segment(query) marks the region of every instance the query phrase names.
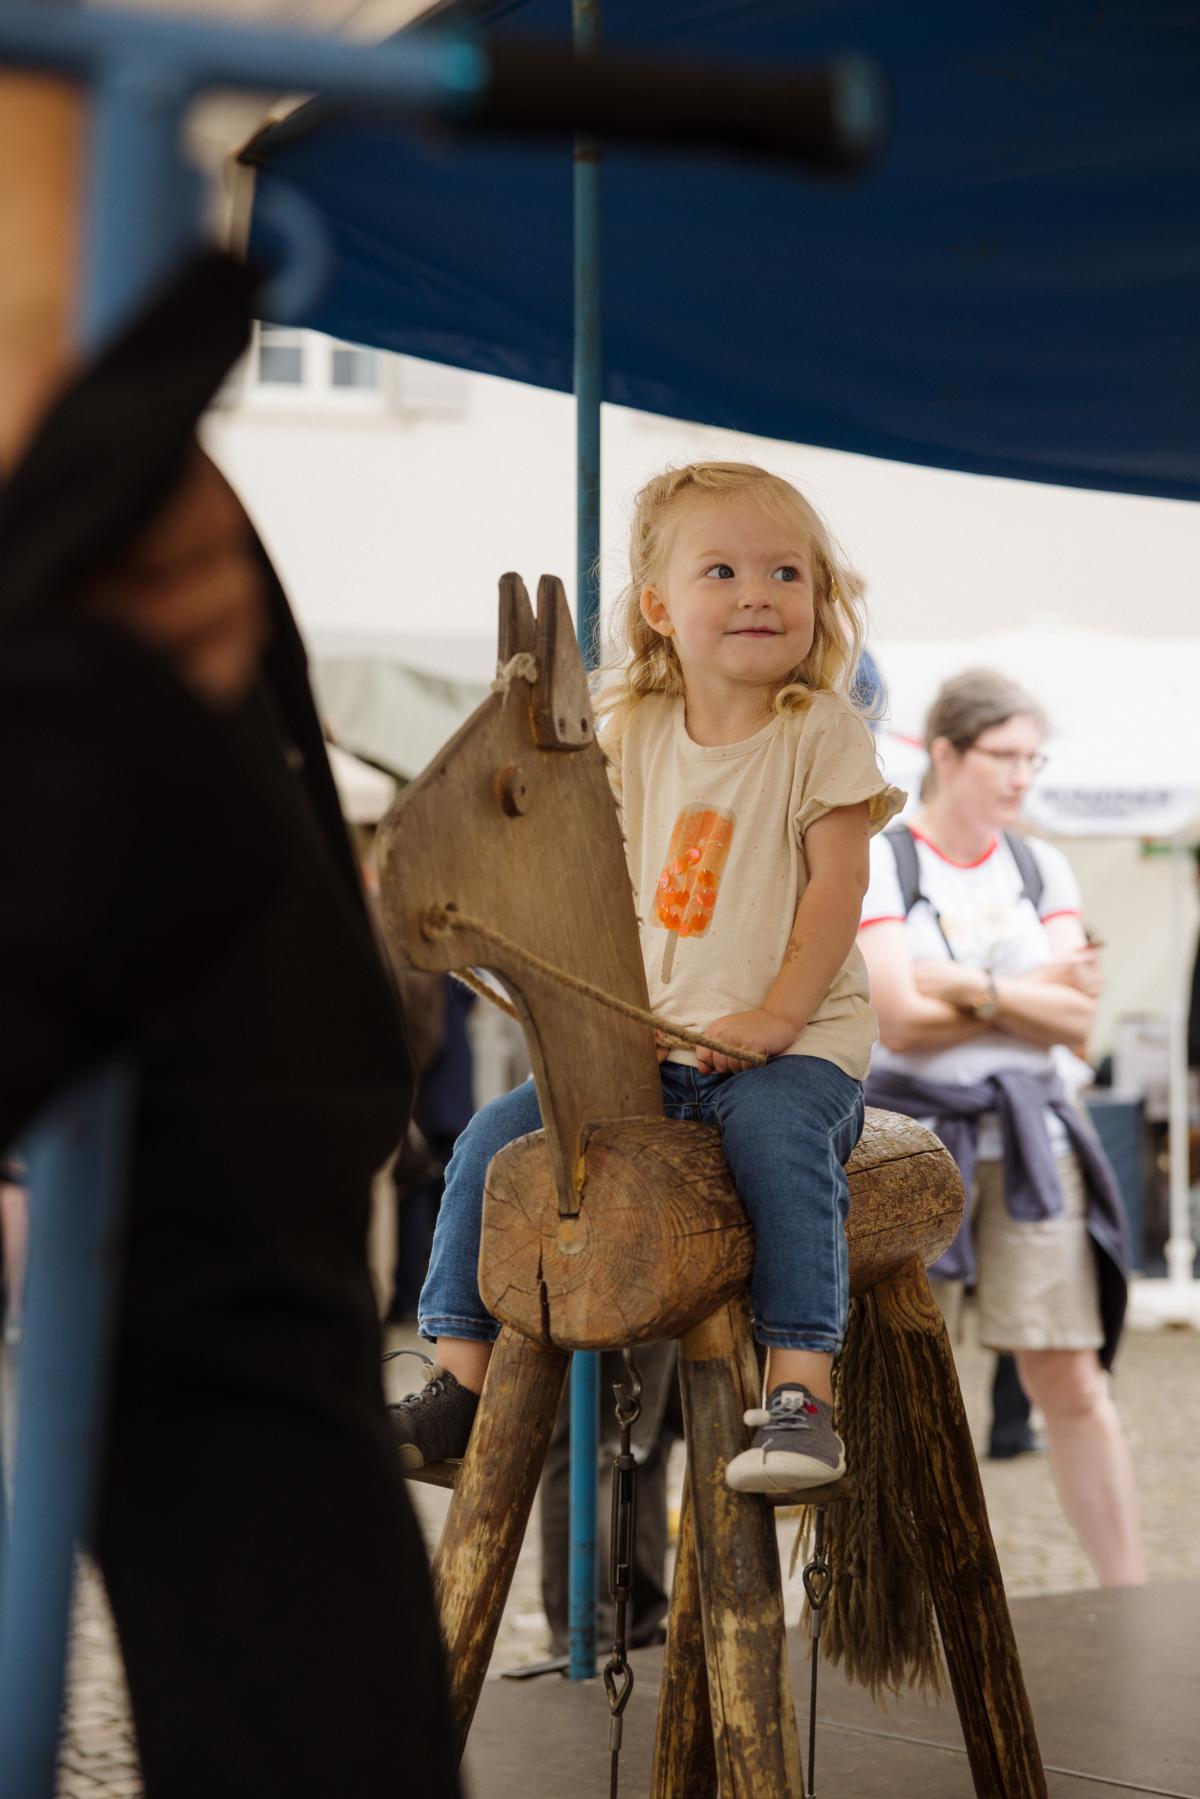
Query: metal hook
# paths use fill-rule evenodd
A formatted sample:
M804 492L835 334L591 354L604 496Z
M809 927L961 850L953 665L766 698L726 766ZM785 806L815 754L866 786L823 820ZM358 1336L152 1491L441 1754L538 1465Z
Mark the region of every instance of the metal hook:
M617 1422L624 1429L630 1427L640 1416L643 1381L630 1348L623 1348L621 1352L625 1373L625 1380L613 1382L613 1389Z

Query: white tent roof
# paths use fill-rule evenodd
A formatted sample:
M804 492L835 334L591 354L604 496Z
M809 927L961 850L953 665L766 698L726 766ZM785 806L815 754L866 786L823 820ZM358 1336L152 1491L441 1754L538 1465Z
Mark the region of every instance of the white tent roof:
M336 744L330 743L327 748L343 814L349 822L357 824L375 824L389 808L396 794L396 783L377 769L368 765Z

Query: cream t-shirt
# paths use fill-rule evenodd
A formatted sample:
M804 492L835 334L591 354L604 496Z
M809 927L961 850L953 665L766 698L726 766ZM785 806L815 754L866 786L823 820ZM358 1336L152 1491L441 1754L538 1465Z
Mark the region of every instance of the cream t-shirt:
M729 745L701 746L687 735L683 699L649 695L635 706L618 741L604 744L613 766L652 1008L669 1021L700 1031L720 1016L759 1007L780 969L808 875L803 839L810 825L833 809L866 801L875 832L900 811L906 797L882 776L870 731L848 702L836 694L819 693L804 713L779 715L749 739ZM823 1001L786 1053L827 1058L856 1080L865 1078L876 1033L864 960L854 946ZM696 1066L694 1051L674 1048L668 1059Z

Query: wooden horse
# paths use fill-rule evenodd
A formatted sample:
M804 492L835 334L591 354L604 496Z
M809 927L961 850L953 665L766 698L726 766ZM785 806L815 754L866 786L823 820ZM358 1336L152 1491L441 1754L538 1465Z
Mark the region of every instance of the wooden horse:
M790 1799L803 1793L800 1748L789 1684L775 1523L770 1505L726 1488L723 1467L748 1441L742 1412L759 1401L759 1372L744 1298L753 1244L713 1128L664 1120L653 1035L644 1022L580 994L581 982L636 1010L648 1004L630 881L583 668L560 583L543 577L535 619L519 578L502 579L497 687L393 807L380 829L380 870L385 925L394 948L414 966L431 972L485 966L502 978L526 1031L545 1129L501 1151L489 1169L480 1264L481 1293L502 1326L434 1564L460 1747L469 1731L548 1445L570 1352L679 1337L688 1480L664 1671L652 1789L655 1799ZM962 1183L937 1139L908 1121L873 1113L851 1164L850 1291L873 1296L895 1404L905 1417L912 1491L943 1646L978 1794L1003 1799L1045 1794L1040 1760L951 1354L923 1269L951 1242L962 1213Z

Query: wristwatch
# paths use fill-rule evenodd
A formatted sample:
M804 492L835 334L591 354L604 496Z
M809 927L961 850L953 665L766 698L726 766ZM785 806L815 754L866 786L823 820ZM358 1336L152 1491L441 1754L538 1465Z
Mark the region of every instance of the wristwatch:
M987 991L983 998L972 1003L970 1010L973 1016L981 1022L990 1023L996 1018L999 1008L999 1000L994 975L990 968L985 971L987 983Z

